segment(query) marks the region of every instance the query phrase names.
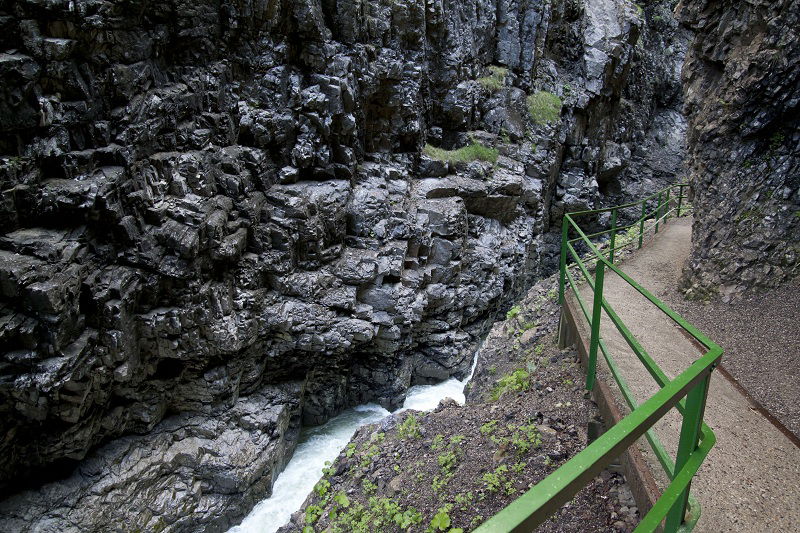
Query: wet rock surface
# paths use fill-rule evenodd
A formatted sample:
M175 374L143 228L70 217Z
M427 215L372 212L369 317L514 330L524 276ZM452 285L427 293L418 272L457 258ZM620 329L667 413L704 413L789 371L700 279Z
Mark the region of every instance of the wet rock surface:
M5 531L77 532L102 530L101 523L114 530L135 531L225 531L231 522L242 518L244 510L254 505L262 494L269 494L272 483L290 457L300 431L299 384L264 389L236 402L231 408L215 413L180 414L157 424L147 436L125 436L95 450L65 480L20 493L0 503L0 527Z
M797 115L800 98L800 4L789 0L775 2L753 1L744 3L692 0L683 2L678 18L696 33L683 72L687 106L691 119L688 131L691 177L695 195L692 253L686 267L684 286L690 297L734 299L746 291L775 287L798 274L800 267L800 151L800 122Z
M278 1L123 3L26 0L0 7L0 227L0 490L8 497L24 478L38 484L75 472L41 491L76 491L75 498L91 498L105 474L88 475L82 465L109 451L121 437L154 450L152 469L170 446L167 434L188 419L240 428L234 411L241 402L255 402L268 411L291 404L304 424L319 424L350 405L376 400L390 409L400 404L407 386L465 374L477 345L500 314L537 279L555 269L562 212L612 203L670 181L680 165L682 120L677 72L686 36L670 16L669 2L655 3L640 12L628 1L590 0L552 4L493 0L426 2ZM187 512L185 521L162 505L165 490L141 491L124 482L110 484L104 505L115 506L119 515L72 515L76 523L101 529L126 512L146 507L168 528L223 527L264 495L292 440L271 430L278 440L259 481L222 462L235 486L193 472L202 462L186 463L185 483L202 478L219 500L212 504L188 490L185 499L209 512ZM496 161L444 161L420 154L426 143L451 151L474 142L498 151ZM0 519L63 524L63 515L23 511L31 502L24 494L5 501ZM540 121L530 98L543 91L561 101L552 118ZM271 400L260 391L286 383L300 383L293 399ZM506 68L498 87L481 82L490 64ZM226 429L217 426L207 437L216 443Z

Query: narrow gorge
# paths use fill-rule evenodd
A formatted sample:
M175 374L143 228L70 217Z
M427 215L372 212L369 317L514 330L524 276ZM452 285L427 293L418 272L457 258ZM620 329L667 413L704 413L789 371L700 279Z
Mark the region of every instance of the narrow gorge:
M302 428L318 426L357 405L374 403L391 412L402 406L409 387L466 378L478 348L492 327L538 281L557 271L563 213L622 203L688 177L682 69L689 49L689 65L714 65L692 30L710 39L707 2L648 1L604 0L167 0L8 0L0 9L0 531L226 531L266 498L297 445ZM696 267L686 283L696 293L736 292ZM780 134L752 128L777 150L797 150L797 129ZM687 75L690 106L696 106L711 74L698 68ZM779 90L795 90L785 105L796 121L798 68ZM771 254L783 280L797 272L797 256L784 259ZM771 205L798 201L797 178ZM691 169L707 168L702 152L692 149ZM718 201L708 192L696 196L703 207ZM694 121L689 138L703 138L702 126Z

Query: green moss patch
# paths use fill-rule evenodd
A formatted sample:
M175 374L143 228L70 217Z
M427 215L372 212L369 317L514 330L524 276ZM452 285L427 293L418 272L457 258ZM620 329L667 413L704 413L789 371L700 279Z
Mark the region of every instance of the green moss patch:
M485 77L480 78L476 81L485 88L493 92L500 90L504 85L505 80L508 70L503 67L493 65L489 67L491 74Z
M560 118L560 114L562 107L562 100L556 95L546 91L539 91L527 97L527 102L529 113L536 124L545 125L556 121Z
M488 147L479 143L473 142L472 144L455 150L446 150L428 145L425 146L423 153L431 158L451 163L481 161L496 163L498 156L498 150Z

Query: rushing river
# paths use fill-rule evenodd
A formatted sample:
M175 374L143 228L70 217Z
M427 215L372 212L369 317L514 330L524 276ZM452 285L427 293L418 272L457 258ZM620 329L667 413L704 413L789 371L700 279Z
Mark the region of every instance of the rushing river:
M273 533L287 522L292 514L298 510L321 476L326 461L333 461L347 444L357 429L361 426L379 421L390 413L379 405L365 404L348 410L320 426L304 430L294 454L285 469L278 477L273 487L272 496L258 504L239 526L230 529L228 533ZM403 406L398 412L407 409L426 411L434 409L442 399L449 397L461 404L465 402L464 387L471 378L477 361L477 356L469 376L463 382L453 378L435 385L420 385L410 388Z

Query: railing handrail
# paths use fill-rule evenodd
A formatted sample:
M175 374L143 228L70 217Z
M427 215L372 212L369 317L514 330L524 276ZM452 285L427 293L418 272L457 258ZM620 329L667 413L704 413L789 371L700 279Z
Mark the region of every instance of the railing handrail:
M602 353L632 412L578 454L478 528L476 532L530 531L545 520L641 436L645 436L670 480L668 487L636 528L635 532L655 531L666 517L664 531L671 533L679 530L690 531L699 517L699 509L693 505L691 521L685 522L691 480L716 441L714 433L703 421L710 376L722 357L722 349L690 323L614 265L614 250L632 244L634 240L615 248L616 232L639 225L638 244L641 249L647 219L656 216L652 227L657 234L660 222L666 224L671 213L670 202L676 202L675 216L680 216L686 184L680 183L668 187L636 202L605 208L565 214L562 227L562 243L559 286L559 301L563 305L568 282L591 328L586 388L592 390L595 379L597 352ZM610 269L683 329L707 351L672 381L648 354L603 296L604 270ZM606 313L631 349L661 389L639 406L599 335L602 310ZM674 406L683 417L677 456L673 462L651 428ZM586 235L575 221L573 217L611 212L611 226L609 230ZM575 263L594 295L590 314L580 295L578 284L567 266L567 252L574 257ZM620 228L616 226L618 210L641 205L643 211L637 222ZM606 233L611 233L608 258L590 239ZM585 261L571 245L580 240L588 247L591 258ZM647 213L647 202L657 197L657 205L654 212ZM596 262L594 280L589 273L585 263ZM569 240L570 227L579 235ZM671 192L677 188L679 193L670 200Z

